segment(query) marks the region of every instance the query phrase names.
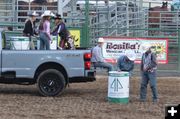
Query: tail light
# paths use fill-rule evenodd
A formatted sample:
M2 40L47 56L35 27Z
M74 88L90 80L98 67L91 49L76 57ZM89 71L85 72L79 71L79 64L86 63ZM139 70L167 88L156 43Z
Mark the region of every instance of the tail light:
M86 70L89 70L91 66L91 60L90 62L91 58L91 53L85 53L84 56L84 66Z
M90 60L91 58L91 53L85 53L84 56L84 60Z
M89 61L85 61L85 65L84 63L85 67L85 69L88 70L90 70L91 64L91 62Z

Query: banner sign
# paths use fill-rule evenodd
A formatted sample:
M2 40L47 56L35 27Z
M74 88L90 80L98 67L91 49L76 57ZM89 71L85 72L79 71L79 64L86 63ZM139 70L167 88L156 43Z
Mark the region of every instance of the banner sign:
M80 47L80 42L81 38L80 40L81 36L81 32L78 28L77 30L75 29L70 29L69 31L73 40L74 40L75 47ZM59 46L60 39L59 34L58 37L58 44Z
M81 35L80 30L78 30L72 29L74 30L69 30L72 37L74 41L75 45L75 47L80 47L80 33Z
M144 51L143 52L142 46L145 44L150 44L152 47L152 51L156 53L157 57L157 59L158 63L165 64L169 63L168 62L168 39L166 38L137 38L113 37L104 37L103 51L103 56L106 60L108 62L112 62L112 63L116 61L120 56L124 54L125 50L134 50L135 54L136 54L136 58L135 63L139 63L141 62L141 58Z

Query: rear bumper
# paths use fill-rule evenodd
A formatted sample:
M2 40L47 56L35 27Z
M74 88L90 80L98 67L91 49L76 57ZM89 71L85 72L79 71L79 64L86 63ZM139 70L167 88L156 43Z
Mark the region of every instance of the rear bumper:
M84 82L91 82L96 80L95 75L95 71L91 70L87 71L85 71L85 76L83 77L73 77L69 79L70 84L71 83Z

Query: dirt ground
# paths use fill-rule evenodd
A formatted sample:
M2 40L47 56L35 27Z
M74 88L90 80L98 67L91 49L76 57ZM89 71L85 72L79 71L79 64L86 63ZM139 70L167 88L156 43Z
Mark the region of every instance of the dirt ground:
M107 86L108 76L102 76L97 76L97 81L93 82L85 83L80 83L70 84L70 87L67 87L63 94L57 97L44 97L40 96L35 85L31 86L10 85L4 84L0 84L0 119L164 119L165 104L176 104L180 103L180 78L176 78L168 77L169 78L162 77L158 77L158 83L159 101L157 104L153 104L151 98L151 91L148 86L148 98L147 102L143 103L138 101L139 95L139 82L140 78L138 77L132 78L130 82L130 102L127 104L115 104L107 102L107 90L108 90Z

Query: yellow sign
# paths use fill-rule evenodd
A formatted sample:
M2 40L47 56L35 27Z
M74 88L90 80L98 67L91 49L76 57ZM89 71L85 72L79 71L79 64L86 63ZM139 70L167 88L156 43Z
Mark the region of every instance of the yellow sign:
M74 41L75 47L80 47L80 30L69 30L70 33L72 38ZM60 38L58 34L58 45L60 42Z
M74 41L75 47L80 47L80 30L69 30L72 37Z

